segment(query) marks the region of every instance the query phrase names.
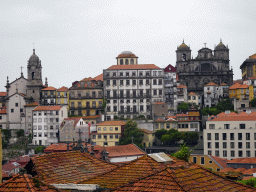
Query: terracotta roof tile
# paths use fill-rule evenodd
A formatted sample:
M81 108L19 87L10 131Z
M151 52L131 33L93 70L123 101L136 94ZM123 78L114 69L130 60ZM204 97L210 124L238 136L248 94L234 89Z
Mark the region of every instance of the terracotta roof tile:
M45 91L50 90L48 91L54 90L58 90L56 88L49 86L49 87L42 89L42 91Z
M66 183L74 183L79 181L84 180L102 173L112 170L118 166L99 159L97 159L87 153L83 153L79 151L71 151L67 152L51 153L42 155L32 158L32 161L34 165L34 168L37 173L38 178L48 184L53 183L57 184Z
M125 69L123 70L135 69L139 69L143 70L144 69L160 69L159 67L154 64L139 64L137 65L113 65L107 69L110 70L118 70Z
M151 131L146 129L141 129L144 133L148 134L152 134L155 133Z
M177 117L188 117L190 115L188 114L180 113L182 114L176 114Z
M224 83L219 84L222 86L226 86L228 84Z
M230 163L234 163L249 164L256 164L256 157L251 157L253 158L239 158L227 161L228 165Z
M135 58L138 57L134 54L120 54L119 53L118 58Z
M227 168L227 162L226 164L227 160L227 159L222 158L215 156L211 156L211 158L215 160L223 169L226 168Z
M231 172L235 170L233 167L227 167L229 168L225 168L219 171L224 173L227 172Z
M1 108L0 110L0 114L7 114L7 112L6 108Z
M182 85L178 85L180 86L177 86L177 88L187 88L187 86Z
M6 92L0 92L0 97L4 97L8 95L7 94Z
M250 77L251 80L255 80L256 78L256 76L252 77Z
M153 104L160 105L165 105L166 103L161 102L157 102Z
M66 87L64 86L58 89L56 90L59 92L67 92L69 89Z
M233 85L228 88L232 90L239 89L245 89L249 87L249 86L245 84L241 84L237 83Z
M102 116L100 115L96 115L92 116L85 116L84 118L84 116L80 118L83 118L84 120L89 119L93 119L100 118Z
M61 106L38 106L32 111L57 111L61 109L63 107Z
M256 54L252 54L254 55L249 56L250 59L256 59Z
M198 95L196 94L192 92L191 92L187 95Z
M24 107L28 107L37 106L40 104L36 102L32 102L32 103L25 105L24 106Z
M18 175L16 175L7 181L1 184L0 185L0 191L9 192L21 191L32 192L42 191L49 192L55 192L60 191L52 186L46 185L42 183L37 181L37 182L31 178L32 177L26 174L22 175L16 174Z
M109 126L107 125L111 126L114 126L125 125L125 122L123 121L105 121L96 125L99 126L105 126L103 125Z
M103 81L103 73L93 78L93 80L99 81L97 80Z
M213 82L210 82L207 84L203 86L219 86L217 84Z

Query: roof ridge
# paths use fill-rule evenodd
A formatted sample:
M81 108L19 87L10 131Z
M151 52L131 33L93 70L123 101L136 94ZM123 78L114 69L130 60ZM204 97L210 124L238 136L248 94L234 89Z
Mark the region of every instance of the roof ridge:
M172 177L175 183L179 186L181 187L179 188L181 188L185 191L188 191L186 190L185 190L183 186L182 186L179 184L181 183L176 181L179 180L175 175L176 174L173 174L172 168L171 170L169 166L165 167L168 168L167 172L169 172L171 177Z

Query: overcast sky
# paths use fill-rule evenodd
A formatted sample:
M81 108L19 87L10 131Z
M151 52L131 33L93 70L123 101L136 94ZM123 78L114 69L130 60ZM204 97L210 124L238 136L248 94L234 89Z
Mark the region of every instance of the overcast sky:
M191 47L193 56L197 57L197 52L206 42L208 48L213 49L219 42L221 37L224 44L228 44L230 51L230 64L234 70L234 79L241 78L240 66L245 59L256 52L256 0L227 1L223 0L219 1L201 1L185 0L181 1L141 0L118 1L98 0L79 1L51 0L30 1L22 0L12 1L0 0L0 90L5 92L6 79L8 75L11 82L20 77L20 66L24 67L24 74L27 78L27 62L33 51L33 42L37 53L42 63L43 84L47 76L49 85L58 88L63 86L70 87L74 81L96 76L102 73L104 69L116 64L116 57L123 51L131 51L139 57L139 64L155 64L164 69L169 63L175 67L177 46L181 44L183 39Z

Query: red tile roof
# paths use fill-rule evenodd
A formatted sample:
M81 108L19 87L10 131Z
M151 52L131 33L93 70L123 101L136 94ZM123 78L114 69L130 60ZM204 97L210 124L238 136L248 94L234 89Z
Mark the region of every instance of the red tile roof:
M223 169L226 168L227 168L227 162L226 164L227 160L227 159L222 158L215 156L209 156L216 161Z
M121 69L125 70L134 69L139 69L137 70L142 69L140 70L147 69L160 69L159 67L154 64L139 64L137 65L113 65L107 69L110 70L121 70Z
M58 89L57 90L57 91L62 92L67 92L69 89L66 87L64 86Z
M224 83L219 84L222 86L226 86L228 84Z
M7 114L7 112L6 108L1 108L0 110L0 114Z
M54 143L56 144L51 144L51 145L44 149L44 153L62 152L67 152L67 145L66 143ZM82 143L83 146L87 146L89 152L91 152L91 146L90 144ZM69 146L69 151L72 151L73 149L73 145L71 142L68 146ZM94 147L94 151L95 150L101 147L102 146L95 145ZM75 146L78 144L76 143L74 145Z
M4 97L8 95L7 94L6 92L0 92L0 97Z
M203 86L219 86L217 84L213 82L210 82L207 84Z
M56 88L49 86L49 87L42 89L42 91L45 91L50 90L48 91L54 90L58 90Z
M103 81L103 73L93 78L93 80L97 81L101 80L99 81Z
M55 183L55 184L68 183L73 183L90 178L102 173L110 171L118 167L117 165L103 161L104 160L97 159L87 153L83 153L79 151L72 151L68 152L51 153L42 155L32 158L32 163L33 161L34 168L37 173L38 178L48 184Z
M232 90L239 89L245 89L249 87L249 86L245 84L241 84L237 83L233 85L228 88Z
M83 118L84 120L89 119L93 119L100 118L102 116L100 115L96 115L92 116L85 116L84 118L84 116L80 118Z
M144 133L148 134L152 134L155 133L151 131L146 129L141 129Z
M192 92L191 92L187 95L198 95L196 94Z
M256 121L256 113L252 113L248 114L246 112L242 112L239 114L234 113L236 112L232 112L228 114L227 114L224 112L221 113L217 115L218 116L212 119L208 119L211 121Z
M32 103L24 105L24 107L29 107L38 106L40 104L36 102L32 102Z
M52 186L46 185L39 181L40 180L35 179L30 176L26 174L22 175L18 174L13 177L0 185L0 191L7 192L13 192L17 191L22 192L36 192L40 191L51 192L57 192L60 191Z
M176 114L176 117L188 117L190 115L188 114L180 113L182 114Z
M136 58L138 57L134 54L120 54L119 53L118 58Z
M187 86L182 85L178 85L180 86L177 86L177 88L187 88Z
M256 59L256 54L252 54L254 55L249 56L250 59Z
M96 125L99 126L116 126L125 125L125 122L123 121L105 121Z
M165 105L167 103L159 102L157 102L153 104L157 105Z
M61 109L63 107L61 106L38 106L32 111L57 111Z
M256 164L256 157L252 157L250 158L239 158L227 161L228 165L230 163L235 163L238 164L236 163L247 164Z

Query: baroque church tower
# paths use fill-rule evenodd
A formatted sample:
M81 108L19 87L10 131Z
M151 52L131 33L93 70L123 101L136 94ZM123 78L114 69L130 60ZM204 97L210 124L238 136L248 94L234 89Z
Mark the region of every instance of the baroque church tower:
M33 53L29 59L28 61L27 70L27 81L28 79L27 88L27 97L29 98L29 102L40 102L41 92L41 90L43 86L42 79L42 71L41 60L39 60L39 58L35 53L35 49L33 49Z

